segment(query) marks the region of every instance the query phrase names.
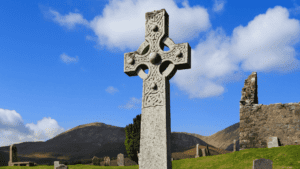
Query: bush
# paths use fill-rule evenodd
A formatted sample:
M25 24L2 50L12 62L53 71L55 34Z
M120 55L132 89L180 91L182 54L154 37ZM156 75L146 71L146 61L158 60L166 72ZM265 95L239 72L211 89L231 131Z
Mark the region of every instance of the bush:
M101 158L96 158L92 161L93 165L99 165L100 167L100 162L104 160Z

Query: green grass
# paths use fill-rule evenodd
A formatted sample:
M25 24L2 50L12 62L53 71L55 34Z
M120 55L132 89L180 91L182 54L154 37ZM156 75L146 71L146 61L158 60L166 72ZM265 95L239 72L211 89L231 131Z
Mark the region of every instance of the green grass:
M273 169L278 169L287 168L300 169L300 145L288 145L283 147L265 148L257 148L239 151L232 153L224 154L220 155L203 157L188 159L174 160L172 163L172 168L175 169L226 169L251 169L253 164L253 160L262 158L269 159L273 161ZM118 169L122 168L125 169L138 169L139 167L138 165L132 166L99 166L81 165L68 165L68 169L82 169L80 168L89 169L105 169L103 168ZM25 169L29 167L24 166L17 166L9 167L5 166L0 168L7 169L11 168L18 169ZM31 167L29 168L40 169L53 169L53 166L43 166L38 166Z

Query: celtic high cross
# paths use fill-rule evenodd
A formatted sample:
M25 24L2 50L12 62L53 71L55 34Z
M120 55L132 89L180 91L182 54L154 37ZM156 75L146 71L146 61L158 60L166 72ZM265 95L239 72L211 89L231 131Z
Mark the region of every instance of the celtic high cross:
M191 68L191 49L188 43L176 44L169 38L169 16L165 9L152 12L147 12L145 15L146 20L145 27L145 40L138 49L137 51L124 54L124 72L129 76L134 76L139 75L143 80L142 114L141 119L139 166L140 169L172 169L171 154L171 139L170 116L170 91L169 81L175 74L177 70L186 69ZM169 47L170 51L163 51L164 47L165 46ZM143 71L149 68L148 75Z

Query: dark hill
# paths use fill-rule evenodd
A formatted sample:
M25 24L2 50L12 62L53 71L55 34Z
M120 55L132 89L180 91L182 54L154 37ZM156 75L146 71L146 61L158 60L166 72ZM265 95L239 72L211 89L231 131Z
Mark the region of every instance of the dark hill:
M102 158L105 156L113 157L117 157L117 154L122 153L127 157L124 143L126 138L125 133L125 128L121 127L113 126L102 123L92 123L78 126L60 134L53 138L45 142L26 142L18 144L15 144L17 148L18 154L20 161L32 161L38 164L46 164L51 163L53 166L53 161L60 160L72 161L80 159L90 159L96 156ZM171 147L172 157L180 158L193 158L194 154L183 153L190 149L195 149L195 145L197 144L205 146L209 143L209 147L216 148L212 151L216 154L229 153L232 149L233 138L234 139L238 140L239 122L211 136L203 136L195 134L172 132L171 135ZM3 164L7 166L9 146L0 147L0 157L4 157Z

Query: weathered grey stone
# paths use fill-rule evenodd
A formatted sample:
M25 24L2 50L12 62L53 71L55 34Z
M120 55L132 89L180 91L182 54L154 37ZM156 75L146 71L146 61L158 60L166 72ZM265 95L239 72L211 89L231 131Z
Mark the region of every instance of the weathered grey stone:
M105 158L104 156L104 165L106 166L110 166L110 157L106 156Z
M278 138L276 137L269 137L268 140L268 148L276 147L280 146L278 144Z
M275 143L275 147L280 146L290 145L294 145L300 133L300 127L299 123L300 119L300 103L293 103L281 104L281 103L266 105L258 104L257 80L257 76L256 72L252 72L252 74L245 80L245 84L242 90L242 96L240 102L240 114L239 141L236 146L241 150L253 148L268 148L268 138L270 137L277 136L279 144Z
M195 158L198 158L199 156L199 144L196 144L196 153Z
M202 149L202 155L203 157L206 156L206 148L202 148L201 151Z
M145 13L146 23L145 27L146 31L145 36L145 40L136 52L124 53L124 72L129 76L140 76L143 80L142 114L141 121L141 133L140 144L139 167L141 169L157 169L157 166L162 169L172 169L171 154L171 147L170 108L170 91L169 80L175 75L176 70L187 69L191 68L191 49L188 43L176 44L168 37L169 14L163 9L157 11ZM162 51L164 46L169 46L170 51L166 52ZM149 70L148 75L143 71L148 68Z
M19 166L23 165L30 166L34 166L34 162L29 161L25 162L19 162L18 160L17 153L17 149L15 145L13 143L10 147L9 157L8 166L12 166L16 165Z
M233 152L237 151L236 150L236 140L234 138L233 145Z
M55 168L59 167L60 163L59 165L59 161L54 161L54 169L57 169Z
M253 160L253 165L252 169L272 169L273 161L269 159L260 158L262 159L257 159Z
M171 161L173 161L173 158L171 158Z
M117 160L117 165L120 166L124 166L124 156L121 152L119 155L118 153Z
M59 166L55 169L68 169L68 166L63 164L59 164Z
M10 147L9 158L8 166L13 166L13 163L18 161L17 156L17 149L15 145L13 143Z

